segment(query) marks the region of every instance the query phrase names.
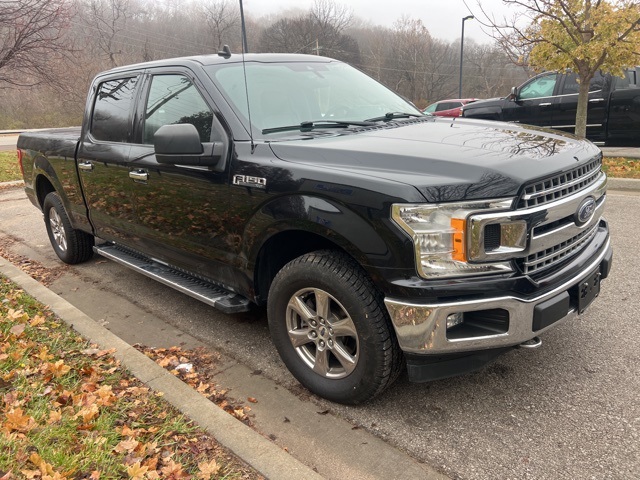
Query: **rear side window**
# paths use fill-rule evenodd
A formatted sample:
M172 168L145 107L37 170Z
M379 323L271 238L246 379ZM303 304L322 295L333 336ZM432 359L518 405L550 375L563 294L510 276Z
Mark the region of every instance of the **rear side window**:
M99 86L95 101L91 125L91 135L98 140L124 143L129 142L130 122L132 109L137 81L137 77L131 77L103 82Z
M454 109L462 106L462 102L441 102L443 103L439 103L436 109L436 111L442 111Z
M143 143L152 145L154 134L161 126L165 125L189 123L195 126L199 133L201 142L211 142L213 113L196 88L188 78L182 75L169 74L153 76L145 112L145 122Z
M579 87L578 78L576 74L567 74L565 78L563 88L561 94L567 95L568 94L579 94ZM589 90L591 92L599 91L603 89L605 85L606 79L600 72L597 72L592 80L591 79Z

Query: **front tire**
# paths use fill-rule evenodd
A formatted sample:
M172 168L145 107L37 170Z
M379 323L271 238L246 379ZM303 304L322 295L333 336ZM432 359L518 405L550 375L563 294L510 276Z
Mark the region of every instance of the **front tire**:
M402 367L402 355L381 297L370 279L355 261L343 253L332 251L319 251L298 257L283 267L273 280L268 299L268 321L273 341L284 363L298 381L317 395L339 403L358 404L379 395L395 381Z
M44 218L47 231L52 247L60 259L67 264L75 264L83 262L92 257L93 253L94 237L87 233L73 228L59 196L56 192L51 192L45 198L43 205Z

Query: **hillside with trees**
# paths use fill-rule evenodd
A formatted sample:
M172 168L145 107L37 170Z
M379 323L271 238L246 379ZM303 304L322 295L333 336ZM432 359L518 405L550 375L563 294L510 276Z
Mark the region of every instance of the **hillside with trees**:
M98 72L121 65L172 57L215 53L225 44L239 54L242 45L239 7L237 0L162 1L134 0L4 0L0 7L0 129L80 125L89 80ZM317 0L309 10L273 14L266 17L254 18L244 9L249 52L292 52L324 55L351 63L420 106L445 98L457 96L460 41L448 42L432 37L427 26L418 18L400 17L390 27L368 24L358 17L345 5L327 0ZM497 43L481 44L465 38L464 59L464 96L486 98L503 95L527 77L526 70L514 64Z

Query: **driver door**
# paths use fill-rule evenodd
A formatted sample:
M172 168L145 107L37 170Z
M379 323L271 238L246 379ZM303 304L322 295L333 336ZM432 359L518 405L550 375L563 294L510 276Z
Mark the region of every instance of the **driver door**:
M227 260L225 256L227 238L225 231L229 216L228 171L214 172L208 168L160 163L156 160L153 143L154 134L163 125L189 123L195 126L203 143L220 142L229 146L229 141L222 127L214 117L213 111L196 80L187 70L166 72L154 71L146 78L145 87L146 98L139 110L138 143L132 147L129 175L139 222L137 234L145 245L145 253L169 264L209 278L220 278Z
M507 121L540 126L552 126L552 120L553 108L557 100L554 95L557 89L558 77L557 73L550 72L545 74L535 77L520 87L514 100L506 104L503 110L504 121Z

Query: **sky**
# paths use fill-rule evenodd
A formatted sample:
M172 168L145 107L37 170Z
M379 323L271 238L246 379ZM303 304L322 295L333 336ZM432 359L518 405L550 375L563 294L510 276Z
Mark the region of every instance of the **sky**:
M350 7L356 16L375 25L391 27L395 21L403 15L421 19L433 37L444 40L451 41L460 38L462 18L470 14L469 10L462 0L333 0L337 3ZM285 10L293 8L308 10L313 3L313 0L243 0L243 7L246 15L259 16L278 13ZM482 31L478 22L474 19L465 21L465 40L472 38L479 43L491 43L492 39ZM502 19L503 11L509 18L513 15L512 11L504 7L501 0L479 0L485 10ZM478 0L467 0L467 5L471 8L471 12L480 18L480 13L478 7Z

